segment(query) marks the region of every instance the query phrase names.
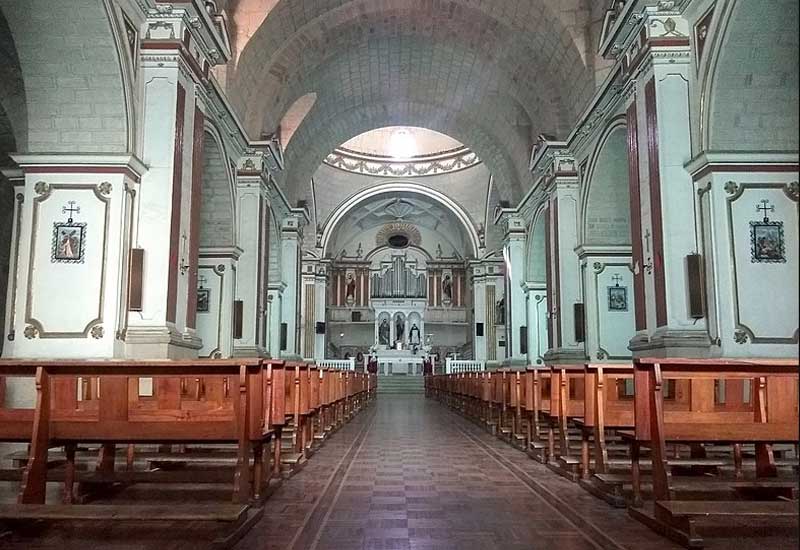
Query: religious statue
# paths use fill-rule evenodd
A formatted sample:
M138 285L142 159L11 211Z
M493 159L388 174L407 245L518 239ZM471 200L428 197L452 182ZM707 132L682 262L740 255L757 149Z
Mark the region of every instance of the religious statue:
M355 301L356 286L356 282L355 278L352 273L347 275L346 292L346 303L351 307Z
M496 304L496 315L495 324L505 324L505 301L503 296Z
M402 317L398 316L396 320L396 330L395 337L396 341L402 342L404 334L405 326L404 320Z
M412 325L409 334L409 343L413 345L420 345L420 331L416 323Z
M388 319L384 319L379 326L378 333L379 331L379 344L388 346L390 343L390 327Z
M448 303L452 301L452 281L449 274L445 275L442 281L442 294L443 300L442 298L443 303Z

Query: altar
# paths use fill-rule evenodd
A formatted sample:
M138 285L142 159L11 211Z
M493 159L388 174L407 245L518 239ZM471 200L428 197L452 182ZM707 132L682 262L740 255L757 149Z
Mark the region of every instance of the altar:
M378 375L393 375L422 376L423 370L424 354L413 355L409 350L377 350L375 352L378 364Z

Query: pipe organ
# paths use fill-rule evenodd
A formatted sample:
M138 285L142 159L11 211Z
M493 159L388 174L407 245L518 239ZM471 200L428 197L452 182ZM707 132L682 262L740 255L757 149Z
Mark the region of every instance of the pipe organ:
M427 290L426 277L425 273L418 273L415 267L415 263L408 262L405 256L394 256L392 260L390 266L372 275L371 298L425 298Z

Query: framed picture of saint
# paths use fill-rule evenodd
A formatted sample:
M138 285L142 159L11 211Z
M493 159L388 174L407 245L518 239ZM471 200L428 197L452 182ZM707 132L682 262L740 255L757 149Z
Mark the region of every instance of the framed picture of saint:
M210 289L201 288L197 290L197 313L208 313L210 310Z
M768 221L750 221L751 237L751 263L786 263L783 222L777 221Z
M58 222L54 223L51 261L54 263L83 263L85 255L85 245L86 223L79 223L71 222Z
M627 287L621 286L615 286L611 287L608 287L608 307L609 311L628 311L628 304Z

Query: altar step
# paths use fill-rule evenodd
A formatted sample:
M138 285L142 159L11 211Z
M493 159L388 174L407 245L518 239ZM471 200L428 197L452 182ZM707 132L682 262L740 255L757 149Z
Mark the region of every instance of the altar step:
M401 394L424 395L424 378L420 376L386 375L380 375L378 378L378 395Z

